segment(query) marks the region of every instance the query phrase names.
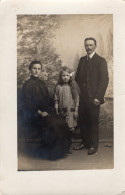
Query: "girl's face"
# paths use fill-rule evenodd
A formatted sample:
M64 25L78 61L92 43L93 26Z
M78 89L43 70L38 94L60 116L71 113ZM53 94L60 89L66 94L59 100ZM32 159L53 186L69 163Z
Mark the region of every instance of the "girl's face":
M31 70L30 71L31 75L35 77L39 77L41 70L41 65L39 64L34 64Z
M61 75L61 76L63 83L68 83L70 79L70 73L69 73L65 71L63 71Z

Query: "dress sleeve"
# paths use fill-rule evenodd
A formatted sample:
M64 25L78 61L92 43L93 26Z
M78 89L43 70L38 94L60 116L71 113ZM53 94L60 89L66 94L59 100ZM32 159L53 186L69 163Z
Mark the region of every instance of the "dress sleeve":
M74 98L73 97L75 106L76 107L80 106L79 105L79 100L80 90L78 84L77 85L76 81L74 81L72 82L74 90L72 91L74 91L74 95L72 94Z
M55 104L55 108L58 108L59 100L59 85L57 85L56 88L54 98Z
M79 107L79 95L77 95L75 103L75 107Z
M75 80L79 87L81 86L80 76L81 74L81 70L82 58L80 58L78 66L76 71Z
M25 108L30 109L32 111L37 111L37 106L34 105L32 101L32 92L29 85L26 84L28 83L24 83L23 87L22 88L23 101L24 101Z

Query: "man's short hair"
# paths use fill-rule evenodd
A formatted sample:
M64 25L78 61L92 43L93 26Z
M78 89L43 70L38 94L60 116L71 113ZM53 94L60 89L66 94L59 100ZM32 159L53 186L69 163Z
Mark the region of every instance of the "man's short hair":
M85 39L84 42L84 43L88 40L93 40L96 46L97 44L97 43L95 39L96 38L90 37L89 37Z
M40 61L34 60L36 61L32 61L29 66L29 70L31 70L34 64L40 64L41 65L41 69L42 69L42 65Z

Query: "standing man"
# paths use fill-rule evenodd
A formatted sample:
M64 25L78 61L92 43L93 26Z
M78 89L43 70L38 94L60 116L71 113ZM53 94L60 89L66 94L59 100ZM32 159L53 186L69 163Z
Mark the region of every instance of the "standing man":
M104 104L104 97L108 84L109 79L108 76L107 63L105 59L96 54L95 50L97 46L96 40L94 38L90 37L85 39L84 43L87 54L86 56L82 57L80 59L75 79L79 86L81 91L79 110L79 119L82 142L79 146L75 147L74 150L88 149L88 155L92 155L92 154L96 153L97 149L98 149L99 137L99 118L100 104Z

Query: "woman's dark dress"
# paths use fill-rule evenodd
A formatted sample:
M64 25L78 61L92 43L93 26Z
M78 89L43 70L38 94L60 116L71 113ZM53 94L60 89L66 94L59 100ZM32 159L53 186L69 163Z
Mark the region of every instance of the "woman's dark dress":
M41 140L40 143L39 147L26 147L26 151L29 153L38 157L40 157L53 160L63 157L68 149L70 145L69 140L69 135L70 133L67 125L63 119L59 117L58 118L53 115L52 108L50 105L50 100L48 90L46 85L45 82L36 77L31 76L30 79L25 82L22 88L23 100L24 104L23 111L24 115L24 119L28 127L28 130L34 138L38 138ZM38 110L49 113L49 116L45 117L43 117L37 113Z

